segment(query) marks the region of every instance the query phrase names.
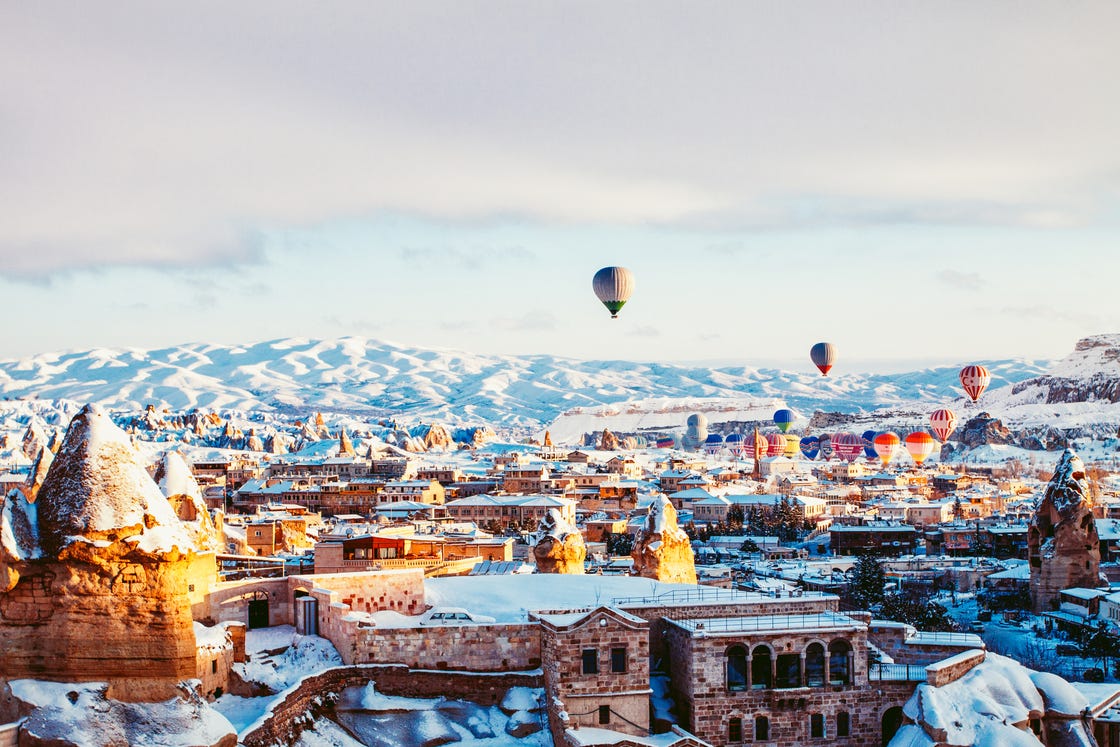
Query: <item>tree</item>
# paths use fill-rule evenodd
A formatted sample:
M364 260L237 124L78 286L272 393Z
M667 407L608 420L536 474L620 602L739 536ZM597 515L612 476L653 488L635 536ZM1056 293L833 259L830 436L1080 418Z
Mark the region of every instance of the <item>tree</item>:
M924 588L912 586L903 591L885 595L879 614L882 618L912 625L919 630L936 632L956 630L956 623L949 617L946 609L932 600L932 594Z
M759 547L755 541L751 539L746 539L740 547L740 551L744 552L753 553L759 552Z
M879 560L871 554L860 555L853 569L847 592L849 602L855 609L869 610L881 604L884 598L885 573Z

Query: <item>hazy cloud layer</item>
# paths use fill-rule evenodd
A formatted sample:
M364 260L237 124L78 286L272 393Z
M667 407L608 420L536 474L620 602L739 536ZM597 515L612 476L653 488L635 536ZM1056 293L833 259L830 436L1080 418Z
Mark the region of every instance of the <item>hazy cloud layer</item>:
M1108 2L1064 4L730 3L333 3L327 6L264 0L238 3L7 3L0 10L0 88L5 92L0 127L0 256L5 276L39 276L68 268L130 263L192 265L254 259L257 233L399 211L443 221L511 215L539 222L636 223L740 229L903 222L1061 226L1089 224L1116 207L1120 98L1109 95L1120 63L1120 5Z

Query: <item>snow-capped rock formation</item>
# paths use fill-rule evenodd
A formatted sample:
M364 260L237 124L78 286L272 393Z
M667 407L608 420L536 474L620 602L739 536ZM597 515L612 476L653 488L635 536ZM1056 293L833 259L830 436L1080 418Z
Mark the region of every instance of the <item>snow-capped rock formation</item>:
M889 743L889 747L1037 747L1089 747L1095 744L1091 729L1091 721L1083 720L1082 714L1089 704L1084 697L1067 682L1052 674L1035 672L1008 658L987 652L982 661L956 680L940 686L922 683L902 709L907 721ZM1043 730L1044 741L1040 741L1031 728L1032 719Z
M170 504L146 471L128 437L100 407L88 406L76 415L33 503L16 490L7 496L0 520L0 640L4 640L4 655L0 657L0 679L30 677L67 682L108 681L113 697L141 701L162 700L176 696L178 682L196 676L195 645L188 585L208 582L215 573L213 555L197 556L194 543Z
M556 509L550 509L541 521L538 530L539 539L533 548L533 553L539 573L571 574L583 574L587 550L583 537L578 529L565 521Z
M670 583L696 583L694 556L688 536L678 525L676 510L666 496L660 494L650 505L648 515L635 540L632 552L633 564L631 574Z
M1100 554L1098 535L1092 509L1088 481L1082 460L1068 448L1061 457L1043 496L1037 506L1028 533L1028 554L1032 607L1036 614L1056 610L1060 590L1073 587L1093 588L1100 584L1099 572Z
M199 486L190 467L177 452L169 451L164 453L163 458L153 477L198 549L217 552L223 550L223 540L221 531L217 528L211 517Z

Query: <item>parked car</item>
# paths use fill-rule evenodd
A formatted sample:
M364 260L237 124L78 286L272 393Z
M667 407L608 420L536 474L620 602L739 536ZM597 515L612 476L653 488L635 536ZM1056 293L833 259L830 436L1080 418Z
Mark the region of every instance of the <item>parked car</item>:
M1085 682L1100 683L1104 681L1104 672L1099 668L1089 668L1083 672L1082 677Z
M453 625L494 623L496 618L472 613L463 608L447 607L435 607L423 614L420 621L420 625Z
M1055 648L1055 652L1060 656L1080 656L1081 652L1076 645L1065 643L1059 643Z
M969 628L969 632L979 634L984 632L984 623L978 620L975 620L970 623Z
M981 609L977 615L977 619L982 622L990 622L992 619L992 611L987 609Z

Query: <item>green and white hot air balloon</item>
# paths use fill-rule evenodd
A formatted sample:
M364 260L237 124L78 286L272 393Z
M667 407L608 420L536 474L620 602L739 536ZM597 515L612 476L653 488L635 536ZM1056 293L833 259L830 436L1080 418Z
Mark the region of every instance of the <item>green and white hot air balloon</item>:
M618 313L630 298L635 285L633 273L625 267L610 266L600 269L593 278L593 289L597 297L610 312L612 320L618 317Z

